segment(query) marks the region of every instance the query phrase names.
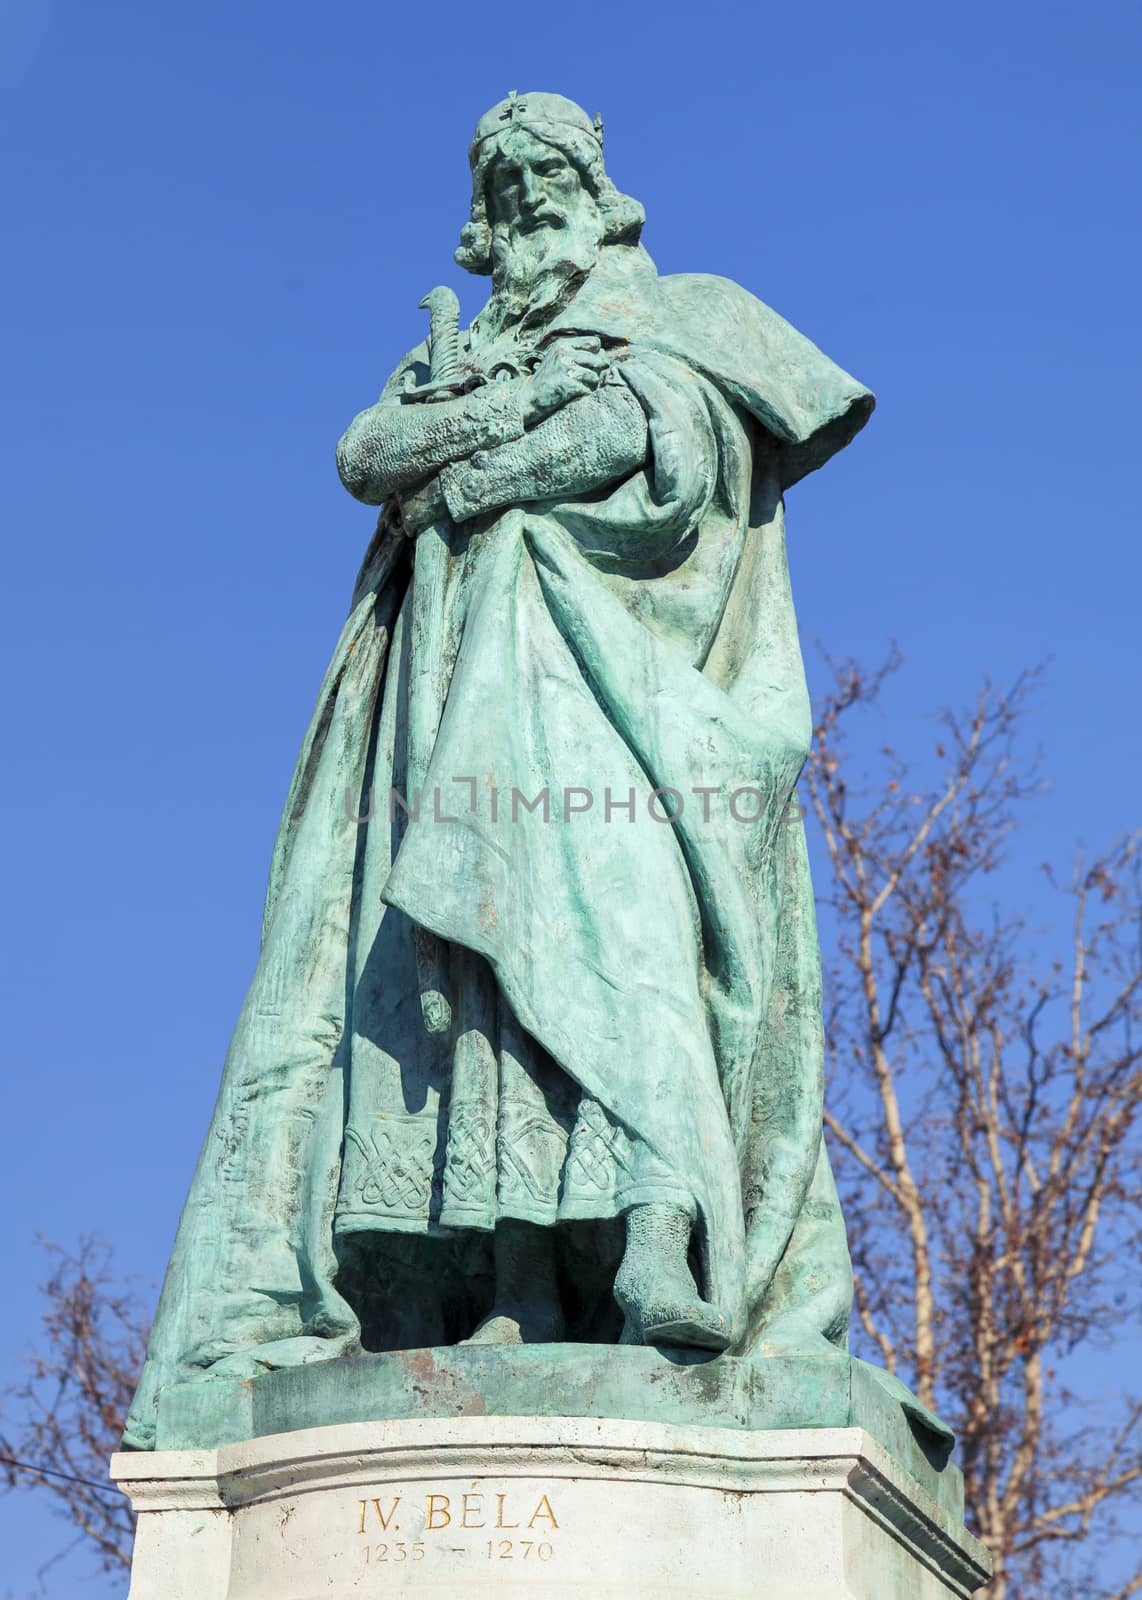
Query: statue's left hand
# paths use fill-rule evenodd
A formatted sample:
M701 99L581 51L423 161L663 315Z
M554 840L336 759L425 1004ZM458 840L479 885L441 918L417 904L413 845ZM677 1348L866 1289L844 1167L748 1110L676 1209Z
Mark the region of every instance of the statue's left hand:
M601 350L601 342L597 336L577 336L552 342L544 352L534 374L524 388L524 421L530 428L564 406L595 391L603 380L610 363L610 356Z

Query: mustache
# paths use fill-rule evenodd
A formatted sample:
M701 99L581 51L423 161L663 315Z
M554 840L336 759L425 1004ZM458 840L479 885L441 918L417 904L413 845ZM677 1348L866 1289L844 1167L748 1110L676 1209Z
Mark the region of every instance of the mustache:
M564 213L553 207L544 207L529 215L517 217L512 230L518 234L527 234L545 226L564 228L568 225L568 218Z

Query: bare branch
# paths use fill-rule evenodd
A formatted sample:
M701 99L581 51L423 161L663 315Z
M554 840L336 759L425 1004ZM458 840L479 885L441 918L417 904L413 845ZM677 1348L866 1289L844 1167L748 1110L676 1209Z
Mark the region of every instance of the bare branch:
M1005 696L985 686L966 715L943 714L933 763L910 763L883 747L873 777L858 768L848 739L851 722L876 708L899 657L877 673L841 662L817 722L806 782L834 878L828 886L827 1019L832 1101L827 1118L854 1249L858 1333L871 1355L907 1375L926 1404L942 1404L959 1431L968 1501L997 1565L987 1600L1029 1600L1047 1592L1096 1594L1095 1554L1128 1537L1123 1520L1142 1488L1135 1410L1099 1421L1066 1386L1067 1356L1086 1339L1112 1350L1117 1332L1142 1312L1137 1268L1142 1254L1137 1134L1142 1097L1142 911L1136 838L1080 863L1059 893L1068 897L1068 955L1044 957L1023 918L1004 920L980 898L982 879L999 872L1022 805L1039 791L1037 755L1023 756L1019 738L1037 675L1025 673ZM1060 1563L1064 1552L1090 1567L1077 1590ZM900 1258L901 1224L910 1248L907 1268ZM1060 1425L1082 1418L1069 1436Z
M134 1293L113 1275L109 1248L90 1238L82 1240L75 1254L47 1245L52 1271L42 1290L45 1301L42 1344L29 1360L27 1377L4 1391L0 1413L0 1468L10 1490L32 1490L49 1497L61 1515L79 1530L78 1541L95 1555L99 1567L109 1572L129 1570L135 1520L128 1503L107 1480L107 1462L118 1443L145 1349L146 1323Z

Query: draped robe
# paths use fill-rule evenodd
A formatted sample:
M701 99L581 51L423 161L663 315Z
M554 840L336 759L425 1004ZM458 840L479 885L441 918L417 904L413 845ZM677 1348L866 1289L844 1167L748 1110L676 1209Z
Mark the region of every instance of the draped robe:
M234 1035L215 1112L179 1229L126 1442L150 1444L159 1388L179 1379L329 1358L360 1346L362 1318L344 1277L347 1254L377 1236L487 1234L505 1216L545 1224L613 1218L640 1200L672 1200L694 1217L703 1292L730 1317L736 1351L845 1342L852 1277L823 1137L819 959L804 834L793 791L808 750L809 711L785 556L783 490L846 443L868 417L873 397L760 302L722 278L659 277L642 249L614 246L546 332L595 333L614 357L611 378L642 409L648 444L644 465L604 488L523 498L422 534L448 544L442 609L431 634L419 616L409 545L383 515L305 738L274 851L259 964ZM425 673L439 684L441 711L424 751L410 751L410 701ZM427 374L422 346L398 366L385 397ZM478 494L479 463L454 477L452 501Z

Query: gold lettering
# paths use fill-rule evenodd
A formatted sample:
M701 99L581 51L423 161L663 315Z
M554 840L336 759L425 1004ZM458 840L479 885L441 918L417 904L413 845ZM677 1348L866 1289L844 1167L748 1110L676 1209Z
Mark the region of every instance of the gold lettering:
M469 1507L469 1501L474 1500L482 1503L482 1494L476 1493L465 1493L462 1497L462 1521L461 1525L465 1528L482 1528L486 1525L483 1521L475 1522L468 1521L469 1511L482 1512L482 1504L478 1504L474 1507Z
M360 1512L360 1522L358 1530L360 1534L365 1534L365 1525L367 1501L364 1499L359 1500Z
M548 1521L553 1529L557 1529L559 1525L557 1521L547 1496L543 1494L527 1525L529 1529L534 1526L536 1520L542 1518Z
M426 1529L430 1530L442 1528L449 1525L451 1521L449 1496L430 1494L427 1497L427 1514ZM436 1521L438 1512L442 1520Z
M387 1515L382 1510L380 1500L376 1498L372 1499L371 1503L374 1508L382 1530L387 1532L394 1516L401 1497L398 1493L394 1498ZM393 1524L395 1531L399 1531L399 1525ZM364 1513L362 1513L362 1523L364 1520Z
M504 1503L507 1495L502 1493L497 1495L498 1507L496 1525L497 1528L517 1528L521 1525L517 1523L509 1523L504 1520Z

